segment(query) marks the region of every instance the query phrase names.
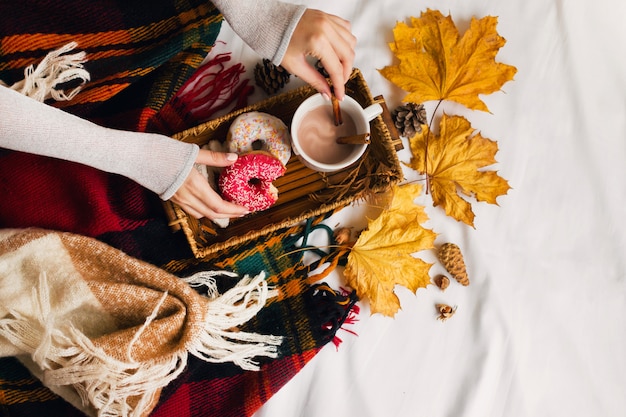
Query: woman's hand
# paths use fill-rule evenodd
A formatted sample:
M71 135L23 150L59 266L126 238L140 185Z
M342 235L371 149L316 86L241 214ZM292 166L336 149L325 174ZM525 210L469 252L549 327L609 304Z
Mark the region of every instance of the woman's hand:
M281 65L289 72L299 77L321 93L329 98L331 94L330 88L325 78L311 65L306 60L307 55L319 59L331 79L336 97L340 100L345 96L345 85L351 73L355 55L356 37L352 34L350 23L342 18L313 9L307 9L301 18L293 34Z
M177 204L190 215L196 218L206 217L212 220L227 218L240 217L249 213L245 207L223 200L215 190L213 190L206 178L195 169L192 169L189 175L183 184L172 197L171 201ZM237 155L233 153L224 153L201 149L196 159L196 163L214 167L222 167L229 166L237 160Z

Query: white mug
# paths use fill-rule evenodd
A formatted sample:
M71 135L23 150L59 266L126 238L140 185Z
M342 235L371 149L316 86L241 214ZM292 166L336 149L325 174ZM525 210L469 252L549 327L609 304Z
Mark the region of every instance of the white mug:
M305 166L320 172L331 172L340 170L356 162L364 154L368 144L336 144L337 137L370 133L370 121L382 113L383 109L380 104L376 103L364 108L353 98L346 96L340 103L343 122L342 126L335 127L331 100L326 99L319 93L304 100L296 110L292 119L291 128L292 149Z

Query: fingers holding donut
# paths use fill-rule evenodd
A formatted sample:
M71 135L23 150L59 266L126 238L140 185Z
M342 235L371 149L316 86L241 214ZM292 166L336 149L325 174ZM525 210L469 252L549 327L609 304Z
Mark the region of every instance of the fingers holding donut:
M233 164L238 158L237 153L231 152L220 152L212 150L204 149L200 149L198 154L196 158L196 163L213 167L225 167Z
M239 204L247 208L251 212L263 211L271 207L278 199L278 189L271 183L285 173L287 164L291 156L291 139L288 127L280 118L264 112L256 111L250 111L241 114L234 119L229 128L223 149L238 156L237 160L222 169L217 176L217 189L225 200Z
M285 173L287 163L291 156L291 150L289 129L281 119L263 112L251 111L240 115L231 123L224 145L216 140L210 141L201 148L196 159L196 167L171 199L190 215L199 218L205 217L213 221L222 228L228 226L228 219L267 209L278 201L278 189L271 183Z
M239 217L249 214L249 210L244 207L234 203L223 200L221 196L213 189L205 177L193 168L184 182L171 199L171 201L177 204L190 215L196 218L200 218L205 217L211 220ZM196 163L210 166L221 167L231 166L237 159L237 155L230 153L224 153L201 149L196 159Z

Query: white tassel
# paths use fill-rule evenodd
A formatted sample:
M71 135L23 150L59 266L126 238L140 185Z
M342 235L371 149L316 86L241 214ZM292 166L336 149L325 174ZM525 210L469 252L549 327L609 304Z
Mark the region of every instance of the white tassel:
M253 279L247 275L242 278L238 284L217 298L208 303L208 313L205 323L205 330L195 345L189 348L189 352L195 356L206 361L218 363L231 361L246 370L259 370L259 364L252 359L261 356L276 358L278 354L277 345L282 343L283 338L279 336L263 335L238 331L236 327L246 322L258 313L264 306L268 298L275 295L275 291L270 291L265 278L265 274L262 272Z
M72 385L78 393L84 403L92 405L98 412L98 416L140 416L144 414L161 388L173 381L184 371L187 361L187 353L183 351L177 355L173 355L168 361L153 363L132 364L118 361L108 356L105 352L93 345L91 341L80 332L73 327L72 331L74 342L81 348L82 354L66 358L56 358L61 368L53 370L49 370L44 373L44 383L52 385ZM139 402L133 407L128 404L129 397L133 397Z
M50 298L46 272L41 272L38 287L32 289L32 295L33 305L35 309L34 313L36 317L46 318L44 325L44 334L43 334L39 345L33 354L34 361L42 365L42 369L48 369L46 358L50 349L52 346L52 336L55 322L53 313L51 315Z
M83 85L90 80L90 74L84 68L83 63L86 62L86 54L84 51L73 54L67 54L77 46L77 42L71 42L60 48L47 54L45 58L35 67L31 65L26 68L24 72L25 76L24 80L18 82L8 87L36 100L42 102L50 98L59 101L68 101L75 97L80 91ZM80 80L80 85L67 92L57 88L61 84L76 80Z
M141 328L136 332L132 339L129 343L127 350L127 356L128 360L132 363L137 363L132 356L132 351L136 342L138 341L140 337L147 328L154 320L157 316L158 312L167 298L169 292L165 291L160 299L157 303L152 312L150 316L148 316Z
M208 299L213 299L219 296L217 285L216 277L221 276L226 276L235 277L239 276L235 273L230 271L201 271L188 277L180 278L185 282L192 287L196 288L201 287L206 287L206 291Z

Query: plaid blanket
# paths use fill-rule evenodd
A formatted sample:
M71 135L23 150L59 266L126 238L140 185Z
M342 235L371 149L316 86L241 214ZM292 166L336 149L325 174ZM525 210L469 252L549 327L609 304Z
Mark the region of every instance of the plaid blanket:
M167 267L178 275L186 276L217 267L234 271L241 275L267 272L267 282L278 290L279 296L268 301L266 306L239 330L252 333L282 335L286 338L279 347L279 358L260 358L261 367L259 371L247 371L232 363L210 364L191 356L184 372L161 391L160 399L151 416L248 416L252 414L309 362L322 347L336 338L336 333L353 313L357 299L353 293L347 294L335 291L324 283L310 285L306 284L309 273L326 262L333 262L336 254L322 256L315 262L307 266L302 263L302 252L296 250L300 241L317 228L326 229L316 224L322 218L312 219L305 225L281 230L269 236L264 242L252 241L241 245L231 252L221 254L212 259L173 259ZM15 358L0 359L0 404L6 416L64 415L77 416L82 414L60 398L55 396L25 370ZM220 293L228 290L236 281L232 278L225 278L218 282Z
M248 242L209 259L195 260L182 233L172 234L158 197L127 179L77 164L16 152L0 150L0 186L3 197L0 207L0 228L40 228L69 232L91 237L178 276L187 276L201 270L228 269L241 275L265 272L269 283L280 289L280 296L273 300L241 329L245 331L286 336L277 359L261 359L261 371L245 371L233 364L210 364L191 358L182 374L164 389L152 414L158 416L249 416L304 366L334 335L354 309L355 295L338 292L323 284L309 286L304 278L317 265L307 266L302 263L302 251L293 252L299 238L307 234L321 219L312 220L307 226L278 231L266 239ZM175 105L176 93L199 67L218 35L222 17L209 2L193 0L179 1L102 0L93 2L81 0L0 1L0 79L8 84L20 81L25 66L36 64L50 51L75 40L87 54L88 61L85 65L92 78L77 97L68 103L51 103L79 116L109 127L169 134L202 121L188 115L175 113L185 107ZM82 414L42 385L14 358L1 358L0 363L0 411L7 416L59 415L70 416ZM236 283L224 277L218 284L223 292Z

